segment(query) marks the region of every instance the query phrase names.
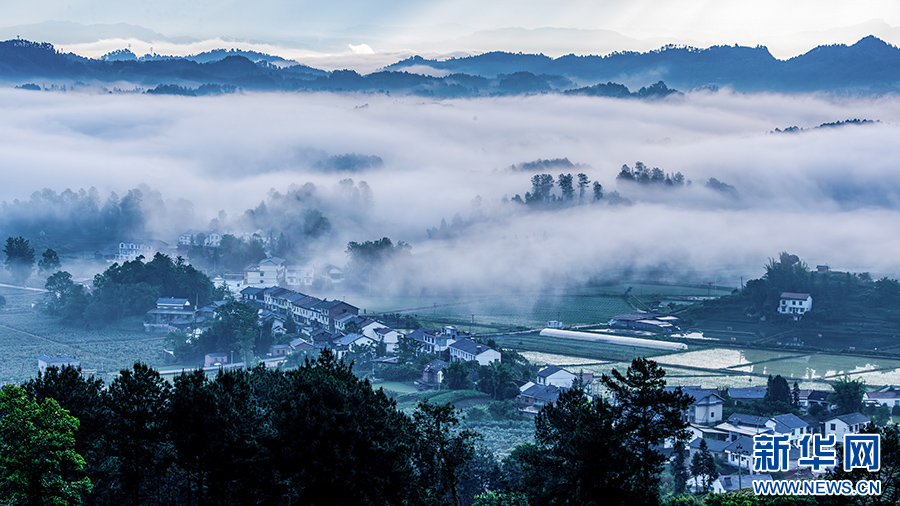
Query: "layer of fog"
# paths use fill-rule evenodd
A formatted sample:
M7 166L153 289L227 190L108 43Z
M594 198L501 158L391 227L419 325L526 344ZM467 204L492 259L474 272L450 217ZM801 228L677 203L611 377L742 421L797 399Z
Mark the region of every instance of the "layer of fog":
M332 234L315 248L310 262L344 265L346 242L389 238L412 244L412 259L381 280L380 289L496 287L535 287L651 273L659 278L738 285L740 279L759 276L767 259L786 249L812 264L827 264L836 269L898 275L896 230L900 224L900 180L897 176L900 100L891 97L871 100L699 93L661 102L553 96L432 102L414 97L318 94L249 94L196 98L137 95L99 95L1 90L0 95L0 201L25 200L35 190L97 187L101 194L126 191L144 182L172 202L182 198L193 202L193 213L150 224L158 238L171 243L187 227L202 229L222 210L233 217L265 200L270 188L282 192L311 181L317 189L310 203L332 222ZM531 210L502 200L531 190L530 173L508 169L516 163L564 157L583 166L547 173L582 172L635 203L629 206L583 204L550 211ZM693 183L684 188L654 190L615 182L621 165L637 161L670 173L680 172ZM382 166L355 172L329 172L313 160L350 153L382 158ZM345 177L367 182L374 194L371 208L343 199L336 184ZM453 240L429 240L425 231L458 214L467 227ZM806 127L852 118L880 120L877 124L810 130L795 134L770 134L775 128ZM711 176L737 188L737 199L704 187Z

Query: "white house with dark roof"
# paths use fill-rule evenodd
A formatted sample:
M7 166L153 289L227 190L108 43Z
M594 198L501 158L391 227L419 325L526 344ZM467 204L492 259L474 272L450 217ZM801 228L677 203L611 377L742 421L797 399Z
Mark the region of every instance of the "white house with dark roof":
M747 469L752 469L754 441L752 437L741 437L730 443L724 450L726 457L726 462L732 466ZM788 453L788 470L798 469L799 465L798 461L801 457L801 451L798 447L790 446Z
M537 373L537 384L544 385L552 385L565 388L569 388L576 377L574 374L557 366L548 364Z
M183 328L195 323L196 317L196 312L188 299L184 298L159 298L157 301L157 307L148 311L144 318L144 324L145 332L167 332Z
M803 409L808 411L811 406L817 404L824 408L828 408L830 403L826 400L830 392L822 390L813 390L801 389L799 392L799 399L800 405Z
M520 412L530 415L536 415L545 405L555 405L562 391L559 387L552 385L539 385L532 382L529 382L520 387L520 393L515 400L520 404Z
M353 333L337 338L332 341L332 349L337 359L342 359L344 355L350 351L352 346L366 346L376 344L372 339L360 334Z
M166 252L169 248L167 243L157 240L125 240L120 242L115 256L115 260L121 262L132 261L136 260L139 256L143 256L146 260L150 260L157 252Z
M712 484L710 491L715 494L721 494L738 490L752 487L754 482L765 481L772 481L773 477L769 474L740 474L734 475L719 476Z
M799 320L807 312L812 309L812 298L810 294L804 293L785 292L781 294L778 310L779 314L791 315L795 320Z
M866 392L863 396L863 402L867 404L886 405L891 408L900 404L900 390L881 390L876 392Z
M537 374L536 380L538 385L551 385L563 388L571 388L575 379L580 379L584 385L584 391L591 396L592 392L593 374L580 372L576 374L561 368L557 366L548 364L541 370Z
M685 394L691 397L693 402L683 414L685 421L702 425L712 425L722 421L723 409L725 401L716 389L703 389L698 387L684 386L679 387L666 387L666 391L670 392L679 389Z
M375 338L375 340L385 343L386 349L390 353L395 351L400 338L403 334L387 326L376 328L370 331L369 329L364 330L364 335Z
M271 257L261 261L258 267L263 284L272 285L279 285L284 283L285 279L285 260L277 257Z
M455 326L444 326L439 332L428 328L422 327L406 335L423 343L425 353L441 353L447 349L458 337L458 332Z
M808 423L795 415L789 413L770 417L764 424L773 430L776 435L788 435L790 444L794 446L799 446L800 438L804 435L812 432L812 429Z
M868 417L857 412L848 414L836 416L824 421L823 432L824 436L834 435L837 441L843 441L844 434L853 434L858 433L867 425L872 422Z
M181 246L192 246L195 242L195 237L202 232L200 232L193 229L189 229L181 234L178 239L178 244Z
M55 367L59 369L68 366L78 368L82 365L77 358L66 355L58 355L54 357L50 357L46 355L41 355L38 359L38 364L39 372L42 374L46 373L47 369L51 367Z
M497 351L487 346L468 339L458 339L448 347L450 355L451 361L476 361L481 365L488 365L492 362L501 360L501 354Z
M285 267L285 283L290 286L311 286L315 280L315 267L308 265L289 265Z

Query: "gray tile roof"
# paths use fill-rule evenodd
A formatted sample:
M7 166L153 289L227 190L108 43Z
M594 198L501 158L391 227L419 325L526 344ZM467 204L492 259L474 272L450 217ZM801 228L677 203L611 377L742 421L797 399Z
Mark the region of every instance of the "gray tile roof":
M492 349L487 346L468 339L459 339L449 346L451 347L476 356L479 354Z
M848 425L863 424L863 425L867 424L871 422L870 418L860 413L857 412L838 416L826 420L826 423L836 419L840 420Z
M763 399L767 390L765 387L748 387L744 388L729 388L728 393L730 397L736 400Z
M557 366L548 364L541 370L537 374L538 377L543 377L545 378L550 376L555 373L561 371L565 370Z
M778 423L783 425L790 430L807 427L808 423L800 418L793 414L788 413L771 417L772 420L776 421L776 431L778 431Z
M728 422L736 425L740 425L758 427L764 427L769 418L752 415L738 413L734 413L728 418Z
M535 384L530 387L523 391L522 391L520 395L531 397L542 400L549 403L555 403L561 392L560 388L552 385L539 385Z
M349 345L361 339L369 339L364 336L360 334L352 333L333 340L334 345Z

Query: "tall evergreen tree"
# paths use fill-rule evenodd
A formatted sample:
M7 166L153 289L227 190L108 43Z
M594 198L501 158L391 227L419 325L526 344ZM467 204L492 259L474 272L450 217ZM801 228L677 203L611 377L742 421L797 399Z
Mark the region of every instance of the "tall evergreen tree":
M21 236L16 237L7 237L3 251L6 255L5 264L6 269L10 272L15 282L19 284L23 284L31 274L35 261L35 251L30 245L29 241Z
M689 476L688 470L686 462L688 452L684 440L678 439L675 443L673 449L673 459L671 465L671 473L673 477L673 486L675 495L679 495L685 493L687 489L687 483Z
M425 501L429 504L444 504L461 505L458 486L463 468L475 455L474 441L479 437L475 432L468 430L457 430L459 421L456 415L456 409L450 404L439 405L431 404L426 400L419 403L413 417L417 432L416 467Z
M169 464L170 454L168 434L165 430L165 421L171 389L168 382L161 378L157 371L142 363L135 363L132 369L121 370L120 374L109 386L106 397L108 409L111 413L110 436L110 455L114 460L114 476L118 483L118 504L130 504L134 506L158 501L159 494L164 491L163 478Z
M695 478L697 485L702 487L703 492L708 492L713 481L717 479L719 475L712 454L709 449L705 439L701 439L700 443L699 452L695 453L691 461L691 473Z
M601 382L613 395L621 414L617 427L623 433L626 444L631 448L635 456L636 473L633 479L637 481L635 502L641 504L654 504L658 502L659 473L665 458L655 448L669 438L684 439L687 435L686 430L687 424L683 419L682 414L692 402L692 398L677 389L673 391L665 391L665 371L654 361L641 357L634 359L624 375L615 369L608 375L601 376Z

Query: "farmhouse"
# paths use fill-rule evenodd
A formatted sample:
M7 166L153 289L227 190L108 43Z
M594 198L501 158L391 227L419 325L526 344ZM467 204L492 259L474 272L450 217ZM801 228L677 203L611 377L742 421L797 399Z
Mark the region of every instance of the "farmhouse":
M583 373L575 374L570 372L557 366L547 364L547 366L537 373L537 384L542 385L551 385L563 388L572 388L574 380L578 379L582 382L584 390L588 395L592 394L593 373Z
M228 358L228 354L223 352L215 352L206 354L204 358L204 363L205 367L220 366L229 362Z
M285 267L285 283L289 286L293 286L297 287L304 286L311 286L315 279L315 271L314 267L307 265L290 265Z
M808 411L811 406L817 404L822 407L827 409L829 405L827 398L830 392L819 390L799 390L799 401L802 408Z
M449 364L441 360L435 359L428 363L424 368L421 382L425 385L430 386L436 386L441 384L443 379L443 368Z
M702 425L712 425L721 421L723 413L724 400L716 389L704 389L696 387L667 387L666 391L672 391L676 388L681 388L682 392L692 398L692 402L685 413L683 415L686 422Z
M741 437L728 445L724 450L726 457L726 462L732 466L750 470L752 468L754 441L751 437ZM798 447L791 446L788 451L788 470L798 469L799 463L798 461L801 457L801 451Z
M720 494L744 488L752 487L754 482L763 481L773 481L771 474L756 474L740 475L733 475L721 476L712 484L711 493Z
M240 298L242 302L249 303L257 303L259 304L264 303L265 288L261 287L256 287L248 286L240 291Z
M773 429L774 433L778 435L788 435L790 444L800 447L800 438L805 434L811 433L812 429L808 423L795 415L789 413L787 414L777 415L772 417L766 422L766 426Z
M887 387L876 392L866 392L863 396L863 402L867 404L886 405L891 408L900 405L900 389L896 389L893 387Z
M540 385L530 382L520 387L520 393L516 399L520 406L520 412L531 415L536 415L545 405L555 405L562 390L558 387L551 385Z
M449 347L451 361L461 360L466 362L475 360L481 365L489 365L492 361L501 361L501 355L498 351L468 339L459 339L451 344Z
M833 434L838 441L842 441L845 434L852 433L858 433L872 421L863 414L857 412L838 416L828 419L824 421L823 434L826 437Z
M181 330L194 323L196 319L196 315L189 300L184 298L159 298L157 301L157 307L148 311L144 318L144 324L145 332L165 332Z
M330 264L325 264L319 271L321 277L326 284L341 284L344 280L344 275L342 270L338 267Z
M179 248L194 246L219 247L222 240L222 235L216 232L211 232L207 233L190 229L179 235L178 242Z
M149 259L157 252L164 252L168 250L168 244L162 241L154 240L127 240L119 242L117 252L115 256L115 260L120 262L133 261L142 256Z
M799 320L807 311L811 310L812 304L812 298L810 294L804 293L785 292L781 294L778 310L779 314L791 315L794 320Z
M283 284L285 280L285 260L275 257L271 257L262 261L257 265L249 267L245 270L244 279L245 286L270 286Z
M38 364L39 372L42 374L46 373L47 369L51 367L55 367L59 369L70 366L78 369L81 365L80 361L74 357L66 355L58 355L54 357L50 357L46 355L41 355L38 359Z
M333 340L331 346L336 358L340 360L345 355L352 350L351 347L356 346L367 346L375 343L372 339L360 334L353 333Z

